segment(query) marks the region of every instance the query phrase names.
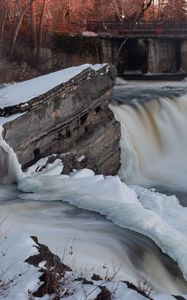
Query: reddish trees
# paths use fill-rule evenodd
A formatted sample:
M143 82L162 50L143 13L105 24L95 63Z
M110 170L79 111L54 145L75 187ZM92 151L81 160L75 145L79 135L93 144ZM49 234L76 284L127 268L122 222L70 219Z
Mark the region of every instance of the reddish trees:
M171 0L167 1L164 2L166 2L164 6L163 7L162 17L164 20L177 21L185 21L187 18L187 4L185 0Z
M31 36L34 52L40 54L43 31L71 31L71 25L72 23L76 24L74 30L78 31L80 24L83 29L83 25L88 20L98 20L102 21L109 20L131 20L135 22L140 19L153 20L161 20L182 21L186 20L187 5L186 0L105 0L0 0L0 56L2 52L3 37L6 28L12 29L9 35L12 39L11 54L13 53L15 48L17 39L20 31L24 31Z
M187 5L185 0L127 0L8 0L1 0L0 2L2 3L7 2L8 10L8 22L14 27L23 27L24 23L28 29L32 33L32 37L34 48L36 48L36 30L38 30L41 37L41 27L49 28L47 29L60 31L64 30L72 23L83 23L87 20L108 20L113 19L122 21L123 20L135 20L141 13L141 17L150 20L170 19L173 20L182 20L186 19L186 7ZM0 15L2 10L2 4L1 4L0 9Z
M128 1L130 0L112 0L112 3L114 14L116 14L120 20L136 19L141 13L149 7L152 1L140 0Z

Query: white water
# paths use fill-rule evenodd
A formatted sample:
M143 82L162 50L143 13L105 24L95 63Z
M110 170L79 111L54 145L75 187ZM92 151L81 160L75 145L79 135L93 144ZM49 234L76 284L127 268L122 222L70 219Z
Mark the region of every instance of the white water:
M53 201L60 200L71 203L79 207L98 212L103 214L114 223L124 228L132 229L149 237L157 243L163 251L170 255L179 265L185 277L187 278L187 234L186 209L181 207L176 197L169 197L146 190L137 189L133 190L120 181L118 177L111 177L105 178L101 175L97 176L90 172L86 171L83 176L79 174L71 178L64 178L60 176L32 175L26 178L22 178L21 170L14 153L1 137L1 147L3 155L8 162L2 161L2 182L13 182L18 181L20 190L26 192L19 195L15 192L15 197L23 200L26 206L39 207L29 200L40 201ZM122 165L120 175L130 182L153 185L164 185L170 188L181 188L185 190L185 186L187 170L185 162L186 136L185 127L186 97L182 96L179 103L168 98L164 98L140 104L135 101L133 106L128 105L112 106L114 111L122 126L122 139L121 143L122 153ZM54 249L59 239L59 232L64 234L61 230L62 222L58 223L60 230L58 226L52 227L50 234L54 239L53 241L45 232L47 225L33 215L25 216L25 209L22 217L27 223L30 217L30 224L22 229L33 235L33 231L41 235L45 242ZM160 267L153 279L157 290L175 293L180 290L180 283L170 277L164 268ZM124 268L124 264L131 265L130 257L125 255L121 261L123 265L122 274L128 273L127 277L136 280L136 272L131 268ZM16 223L15 229L20 230L25 222L18 221L19 212L11 218L10 224ZM45 213L49 216L46 222L52 225L54 220L48 208ZM107 245L112 252L116 250L112 247L112 238ZM92 247L85 245L89 254ZM31 226L32 220L37 223L35 227ZM117 256L121 253L117 244ZM85 262L90 261L86 255ZM151 257L150 267L154 259ZM115 263L120 262L114 258ZM100 243L104 237L100 237ZM95 258L91 255L95 264ZM149 260L144 258L145 263ZM106 251L108 257L110 252ZM100 255L97 249L96 254Z
M120 173L121 177L131 183L155 186L167 186L169 189L186 190L187 188L186 184L187 180L187 165L186 161L187 145L187 132L186 128L187 124L187 95L180 96L182 97L164 98L141 103L135 101L132 106L124 104L118 105L114 105L112 108L116 117L120 122L126 129L126 134L124 130L123 131L121 144L122 152L122 163ZM126 155L127 150L125 149L124 145L129 138L132 142L128 144L129 152L134 154L133 162L136 167L136 169ZM128 165L128 169L132 169L132 172L126 172L126 164Z

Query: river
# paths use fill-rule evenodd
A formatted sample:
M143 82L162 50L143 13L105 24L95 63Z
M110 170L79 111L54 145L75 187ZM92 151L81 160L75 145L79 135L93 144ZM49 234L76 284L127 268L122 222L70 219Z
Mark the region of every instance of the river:
M34 179L23 180L18 189L16 185L0 185L0 191L1 219L4 220L2 226L4 230L31 235L37 235L40 241L48 245L50 249L59 255L64 255L67 263L77 270L91 270L102 275L108 272L112 274L117 271L117 277L123 280L128 280L137 283L139 279L146 278L157 292L176 294L187 294L187 285L176 263L161 251L157 245L149 238L139 232L135 232L135 226L121 226L121 222L112 222L106 219L104 215L113 221L113 217L109 217L105 209L99 209L90 208L84 204L84 201L95 201L94 197L103 200L104 194L108 198L107 190L108 186L104 187L104 180L100 178L96 180L103 187L98 186L98 193L94 192L95 186L88 190L92 178L87 183L82 177L79 186L71 182L71 187L61 191L59 177L46 182L46 178L35 177ZM111 107L121 124L122 132L121 147L122 151L120 177L129 185L137 185L154 189L168 195L176 194L182 206L187 206L186 193L187 166L186 162L187 140L186 122L187 108L187 83L179 83L127 82L119 78L114 89L113 100ZM58 200L73 203L74 198L78 199L78 206L90 209L95 211L86 210ZM72 248L73 255L63 254ZM118 187L115 181L114 185Z

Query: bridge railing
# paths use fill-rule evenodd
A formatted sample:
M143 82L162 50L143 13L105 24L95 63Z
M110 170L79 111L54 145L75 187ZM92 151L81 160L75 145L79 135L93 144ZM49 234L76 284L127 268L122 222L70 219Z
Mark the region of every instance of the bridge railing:
M133 35L134 34L139 33L146 34L146 32L158 34L168 34L173 32L177 32L182 34L187 32L187 22L183 22L161 21L150 22L146 21L133 22L121 21L122 22L116 21L85 21L84 25L84 29L89 31L93 31L97 33L103 32L110 33L117 31L125 34L125 32Z

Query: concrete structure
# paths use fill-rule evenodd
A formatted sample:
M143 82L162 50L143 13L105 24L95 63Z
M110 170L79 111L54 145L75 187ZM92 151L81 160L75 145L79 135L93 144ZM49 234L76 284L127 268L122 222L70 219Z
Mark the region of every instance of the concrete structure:
M117 66L118 72L141 70L144 73L148 72L153 73L173 73L182 69L183 71L187 72L187 22L182 23L174 22L140 22L136 23L130 22L88 22L87 24L88 30L92 30L98 33L98 37L101 39L103 55L103 61L111 63ZM121 44L126 41L120 51L119 51Z
M181 60L181 68L187 72L187 39L183 39L181 42L180 48Z
M119 52L120 46L123 43L124 39L119 37L102 37L103 62L107 62L115 65L118 69L118 73L122 73L125 71L135 71L139 70L144 73L148 72L153 73L173 73L182 70L187 73L187 37L182 39L170 38L136 38L131 37L125 38L126 41Z

